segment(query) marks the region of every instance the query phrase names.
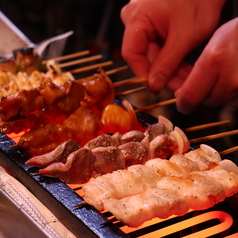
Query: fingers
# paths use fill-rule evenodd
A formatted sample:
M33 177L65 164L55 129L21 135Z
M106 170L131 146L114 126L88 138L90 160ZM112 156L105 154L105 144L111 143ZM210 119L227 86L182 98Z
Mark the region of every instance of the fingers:
M137 21L132 24L128 24L125 29L123 38L122 49L122 55L123 57L137 77L148 77L149 69L151 65L151 61L153 61L155 57L159 50L159 46L155 42L157 37L152 26L148 28L148 24L145 25L142 21Z
M181 36L181 33L174 31L172 36L169 35L164 45L159 52L157 56L153 62L150 69L149 76L149 83L150 87L154 92L154 93L158 92L168 84L172 84L169 81L175 76L176 72L180 66L182 62L191 49L194 48L194 43L189 38L189 36Z
M185 62L183 62L180 66L178 70L176 72L174 77L167 83L166 88L167 89L172 92L174 92L178 90L183 85L185 81L188 77L188 76L192 70L193 66Z
M208 98L212 91L218 80L218 76L216 70L211 67L202 60L200 58L194 66L193 69L181 88L180 89L176 91L175 95L177 99L176 105L178 110L183 113L186 114L192 113L198 106Z
M186 114L190 113L196 109L199 104L203 103L209 106L219 106L227 104L229 105L236 106L238 91L238 81L237 77L238 73L237 63L238 57L238 47L237 41L238 37L237 30L237 20L233 20L225 24L216 31L198 59L187 79L179 90L174 94L177 98L177 107L179 111Z

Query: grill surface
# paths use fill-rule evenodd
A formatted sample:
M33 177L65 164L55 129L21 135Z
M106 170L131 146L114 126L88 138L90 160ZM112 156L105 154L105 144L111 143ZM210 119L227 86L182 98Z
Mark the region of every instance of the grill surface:
M230 234L229 238L238 237L238 233L234 235L238 230L237 226L238 222L238 209L234 205L234 197L228 199L224 202L219 204L208 210L199 212L191 212L182 217L175 217L164 220L153 220L151 225L150 221L138 229L132 229L124 226L121 222L117 221L113 223L109 222L111 215L110 213L100 213L89 205L74 208L75 205L83 201L80 195L80 188L73 189L57 179L53 178L35 176L31 176L37 172L37 168L29 167L24 164L31 156L24 150L16 146L11 146L16 143L4 134L0 134L0 164L5 168L17 179L21 182L47 207L53 212L56 217L72 231L75 235L79 235L85 237L108 237L112 238L123 237L149 237L150 233L154 237L191 237L194 232L210 228L215 226L214 230L217 231L217 226L223 226L224 221L212 217L206 221L201 220L201 224L192 224L187 227L182 228L183 221L192 218L197 215L212 211L220 211L219 216L223 217L223 215L233 218L233 224L227 225L219 234L211 237L226 237ZM145 113L138 113L138 119L147 126L157 122L157 119ZM180 224L181 223L180 231L173 228L173 224ZM160 233L170 229L169 233ZM120 104L120 99L114 102Z

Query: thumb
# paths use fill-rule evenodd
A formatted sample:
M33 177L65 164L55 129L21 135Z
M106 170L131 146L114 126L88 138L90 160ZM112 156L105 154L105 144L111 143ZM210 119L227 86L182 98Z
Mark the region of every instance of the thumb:
M181 32L179 36L175 35L172 37L168 37L168 38L163 46L157 55L152 63L149 74L148 79L149 86L152 91L156 93L157 92L158 92L167 85L167 84L173 76L186 56L192 48L188 43L187 40L180 36Z

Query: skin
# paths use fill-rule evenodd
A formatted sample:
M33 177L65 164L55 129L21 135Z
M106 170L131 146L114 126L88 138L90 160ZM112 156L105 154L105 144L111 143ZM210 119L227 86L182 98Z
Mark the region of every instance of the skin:
M191 75L195 74L195 69L199 70L195 64L194 68L183 60L189 52L206 40L210 38L216 29L219 22L220 14L225 2L225 0L153 0L132 0L121 10L121 17L125 27L122 48L122 54L127 63L138 77L147 77L149 89L157 95L162 88L166 88L176 93L178 100L177 106L180 111L184 113L190 113L205 97L198 97L192 100L190 97L194 93L191 87L197 79L192 80ZM182 105L188 98L190 99L186 104ZM202 81L199 79L198 84ZM189 96L185 96L189 92Z
M180 111L186 113L192 112L197 106L203 102L209 106L214 106L227 105L238 108L238 69L237 65L238 59L238 18L235 18L222 26L216 31L211 39L198 59L183 85L183 86L176 91L175 95L177 98L177 106Z

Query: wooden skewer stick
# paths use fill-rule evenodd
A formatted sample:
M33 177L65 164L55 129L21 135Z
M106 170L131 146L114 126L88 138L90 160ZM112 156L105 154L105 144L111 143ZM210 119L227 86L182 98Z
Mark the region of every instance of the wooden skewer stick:
M61 68L67 67L83 63L89 62L95 60L101 59L104 56L100 55L94 55L96 56L92 56L85 58L72 61L59 64L57 65Z
M163 106L175 103L177 99L176 98L172 98L174 99L171 99L161 102L151 105L147 106L143 108L141 108L134 110L136 114L137 113L145 111L161 106Z
M238 150L238 146L234 146L234 147L228 149L218 153L221 154L219 155L223 156L234 152Z
M107 71L106 72L107 75L109 75L119 72L123 70L128 69L128 66L123 66L121 67Z
M227 136L229 136L233 135L238 134L238 129L230 131L227 132L224 132L212 135L210 135L194 139L189 140L189 141L191 144L194 143L200 143L204 141L216 139Z
M104 226L106 226L116 222L120 222L120 220L118 220L114 215L113 217L104 222L99 225Z
M116 94L117 98L119 96L123 96L137 92L141 91L146 89L146 87L140 87L133 89L121 92L117 93Z
M73 206L75 207L79 207L80 206L87 205L87 202L85 201L83 201L75 205Z
M136 78L132 78L130 79L125 80L117 82L116 82L112 85L115 87L119 87L128 85L141 83L146 82L147 82L147 78L138 78L140 79Z
M118 68L117 68L107 71L104 72L108 75L109 75L119 72L122 70L124 70L128 68L128 66L123 66Z
M54 60L55 62L57 61L61 61L70 59L86 55L90 53L90 51L88 50L84 50L86 51L82 51L75 53L71 54L58 57L50 59L50 60ZM44 61L42 62L45 63L48 61L48 60Z
M86 71L100 67L103 67L108 66L114 63L112 61L108 61L106 62L100 63L89 66L87 66L76 69L69 71L70 73L75 74L73 73L78 73Z
M205 124L191 127L183 129L183 131L188 132L195 131L203 129L205 129L217 126L228 124L232 121L229 120L224 120L222 121L210 123Z

